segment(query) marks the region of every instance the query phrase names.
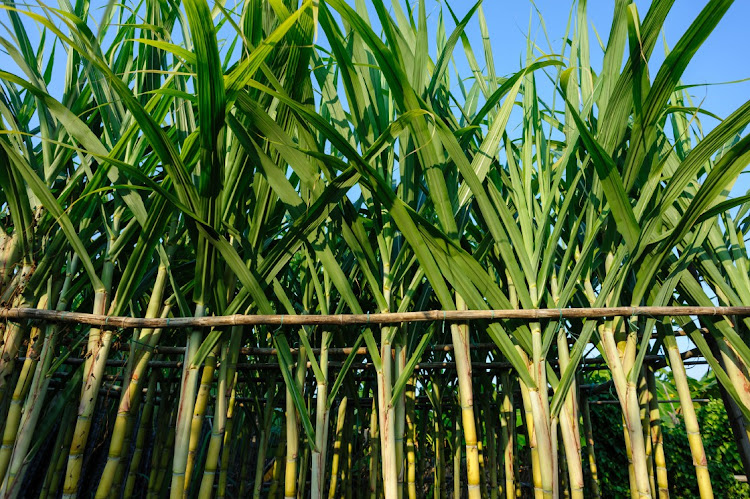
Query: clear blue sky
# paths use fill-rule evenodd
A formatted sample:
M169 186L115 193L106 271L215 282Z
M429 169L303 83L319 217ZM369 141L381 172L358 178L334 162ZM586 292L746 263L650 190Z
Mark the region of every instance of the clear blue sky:
M534 3L524 0L485 0L483 6L488 23L498 75L518 70L519 58L525 51L525 35L528 31L530 15L533 15L530 33L540 47L547 49L547 41L534 4L543 17L548 35L555 53L559 53L572 2L564 0L538 0ZM750 48L747 43L750 15L750 0L737 0L732 6L713 32L694 57L683 76L684 84L713 83L739 80L750 78ZM731 85L697 87L690 90L696 105L702 101L705 108L723 118L750 98L750 81ZM664 35L669 46L673 47L697 15L708 2L704 0L676 0L665 22ZM592 25L606 44L613 12L614 0L589 0L588 5L592 66L596 69L600 67L601 55ZM662 43L656 46L650 65L651 77L655 75L664 58ZM481 47L478 23L474 22L467 31L474 47ZM449 3L457 14L467 12L473 2L461 0ZM635 0L641 19L646 15L651 1Z

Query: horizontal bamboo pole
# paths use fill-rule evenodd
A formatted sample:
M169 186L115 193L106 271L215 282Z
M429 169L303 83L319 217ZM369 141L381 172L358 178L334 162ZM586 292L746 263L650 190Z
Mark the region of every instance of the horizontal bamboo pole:
M139 318L27 308L6 308L0 310L0 319L13 320L26 320L87 325L116 328L205 328L244 325L254 326L261 325L290 326L315 325L346 325L391 324L409 322L419 322L489 320L513 319L526 320L577 318L599 319L617 317L716 316L750 316L750 307L645 306L637 307L539 309L481 310L441 310L395 313L315 315L240 315L197 317L161 318Z
M456 370L456 363L448 360L439 362L424 362L415 364L414 369L418 371L443 370ZM279 363L263 363L236 363L236 369L242 371L280 371ZM471 362L472 370L482 370L486 371L504 369L510 369L514 366L508 362ZM155 368L182 368L184 362L178 361L171 361L153 360L148 362L148 366ZM654 364L661 366L666 365L665 357L661 355L646 355L644 359L645 363ZM606 362L600 358L583 359L578 363L582 366L606 366ZM353 363L350 368L353 371L361 371L371 369L375 366L370 362L363 363ZM126 359L108 359L105 365L109 367L123 367L128 364ZM86 359L69 357L62 361L63 364L78 366L84 363ZM329 362L329 368L335 371L341 369L344 363L336 362ZM682 354L683 359L694 358L695 354L692 350ZM27 357L18 357L19 362L26 361ZM557 365L557 360L550 360L551 365ZM306 368L312 368L311 362L307 362Z

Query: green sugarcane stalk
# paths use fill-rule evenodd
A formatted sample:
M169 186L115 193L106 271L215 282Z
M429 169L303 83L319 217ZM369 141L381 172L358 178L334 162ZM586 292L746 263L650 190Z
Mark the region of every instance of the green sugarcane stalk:
M380 351L381 361L381 368L376 373L378 392L378 424L380 439L381 460L383 480L383 491L385 499L398 499L398 469L396 443L395 409L391 404L393 381L393 355L390 340L390 327L382 327L381 332L381 347Z
M2 438L2 446L0 446L0 477L6 476L18 434L18 430L21 423L23 404L31 388L36 365L44 339L44 328L36 326L31 328L30 337L25 360L22 365L18 380L12 393L9 406L5 418L5 425ZM6 487L15 480L12 473L3 482L2 492L6 493ZM40 301L40 306L44 306L47 298L43 297Z
M646 366L646 373L647 383L649 394L649 418L650 436L653 449L653 460L655 469L656 489L659 499L669 498L668 477L663 442L663 436L661 428L661 419L659 405L657 398L656 382L654 372L651 366ZM598 481L595 484L598 493Z
M262 426L258 449L257 461L255 473L255 477L253 489L253 499L260 499L261 493L263 482L263 475L265 463L265 459L273 420L274 403L276 394L276 382L271 382L268 387L266 393L266 403L264 409Z
M134 452L129 465L123 493L124 498L129 499L133 496L135 489L135 484L140 467L141 460L144 454L147 433L150 433L155 404L158 375L158 370L154 369L150 374L145 401L141 415L136 435ZM163 396L162 400L166 402L167 398Z
M319 499L323 497L323 493L325 486L325 468L328 438L329 413L327 388L328 368L328 346L330 342L331 332L324 330L321 335L320 348L320 356L319 363L324 379L317 379L316 403L315 440L316 449L312 453L311 486L311 497L314 499Z
M61 424L60 429L65 428L65 431L58 431L58 435L53 450L52 457L45 478L43 487L39 498L54 498L58 496L58 491L62 481L68 455L67 451L73 438L74 427L72 423L75 417L75 412L71 406L70 408L66 409L61 420Z
M195 357L204 335L201 330L195 329L189 333L183 360L183 365L180 394L176 419L174 449L174 456L172 460L172 473L170 489L170 499L181 499L189 482L186 478L191 434L191 426L195 408L199 366L192 365L192 361ZM206 313L205 303L196 303L194 317L204 317Z
M229 402L227 412L226 424L220 464L219 479L217 491L217 498L222 499L226 496L227 485L228 483L229 461L232 449L231 448L234 426L234 414L236 402L237 373L235 373Z
M214 404L214 417L204 464L204 469L198 493L199 498L210 498L212 494L225 432L228 407L228 398L231 393L226 391L232 389L228 385L228 365L230 361L228 355L229 341L218 347L221 352L221 362L217 384L217 391Z
M184 487L185 493L189 495L192 479L192 474L195 467L198 448L201 443L201 436L203 425L204 416L208 406L210 391L213 384L217 363L217 358L222 345L217 344L211 352L206 358L201 377L200 383L193 410L193 414L190 427L190 436L188 444L188 451L184 479Z
M567 395L565 405L560 415L560 427L565 453L567 473L571 497L577 499L583 499L584 480L581 454L580 431L578 424L579 416L576 401L576 386L575 381L571 386ZM557 338L558 354L560 368L563 372L570 363L567 336L564 328L560 328Z
M154 348L158 343L162 329L142 329L134 347L132 357L136 358L129 380L128 387L122 392L112 433L107 461L96 492L96 499L102 499L107 497L112 489L117 487L116 470L120 468L123 455L129 447L129 434L128 427L133 424L132 412L137 409L137 400L140 395L148 365ZM158 317L161 308L161 317L167 317L171 309L170 305L162 306L163 295L167 282L167 266L163 264L159 267L146 312L146 317Z
M405 475L406 471L405 466L404 452L406 419L405 408L405 394L403 390L397 400L394 408L395 426L395 447L396 451L397 487L398 498L402 499L405 489ZM395 346L395 360L394 379L399 379L405 367L406 361L406 350L401 337L402 333L397 335L398 340Z
M645 373L646 367L642 366L639 378L639 401L641 408L641 419L644 430L644 437L646 448L646 454L649 477L649 481L651 488L651 493L652 497L658 497L658 488L656 484L656 480L653 456L653 443L650 434L650 425L649 400L652 395L649 390Z
M489 461L490 495L490 499L498 499L499 495L502 491L499 486L498 475L498 455L497 442L498 436L496 426L496 414L491 409L489 401L490 397L487 397L484 402L483 407L485 430L485 434L487 442L487 452L489 457ZM496 392L492 390L492 397L496 397ZM492 384L490 381L489 386L492 389Z
M268 497L275 499L282 495L280 494L281 487L280 485L282 478L285 474L285 458L287 440L286 436L287 426L285 423L281 425L281 434L274 455L274 463L272 471L272 479L269 490ZM261 474L260 486L262 487L263 477Z
M590 473L591 479L591 487L592 497L599 498L600 496L600 490L597 466L595 452L593 430L591 422L589 400L587 395L581 394L581 410L583 418L584 430L586 442L586 447Z
M296 498L298 489L298 470L300 442L298 414L292 398L291 391L287 387L286 394L286 453L284 495L285 499L292 499ZM300 392L302 392L306 369L306 353L305 348L299 347L295 381Z
M380 468L379 460L380 456L380 448L379 444L380 440L378 423L379 419L377 411L377 403L374 397L370 413L369 440L370 451L369 470L369 495L370 499L376 499L378 496L379 483L378 476Z
M168 472L171 460L173 459L170 449L175 445L177 434L177 420L179 407L175 405L170 412L163 411L165 416L166 425L164 433L165 438L163 446L156 448L160 451L154 454L154 462L153 471L149 478L148 494L150 498L159 497L167 483L166 476Z

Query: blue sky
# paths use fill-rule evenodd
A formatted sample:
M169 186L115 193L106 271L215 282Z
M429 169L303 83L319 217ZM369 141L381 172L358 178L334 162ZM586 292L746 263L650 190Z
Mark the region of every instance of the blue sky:
M547 48L546 38L534 4L543 17L549 38L557 54L560 49L572 2L557 0L538 0L534 3L523 0L486 0L483 5L489 28L498 75L519 69L519 56L525 52L525 34L529 32L529 19L533 11L533 16L530 33L540 47ZM750 17L750 0L740 0L735 2L710 36L696 54L682 77L685 84L700 84L725 82L750 78L750 49L747 45L748 21ZM703 106L723 118L750 98L750 81L730 85L704 86L690 89L696 105L703 100ZM665 22L664 35L669 46L673 47L694 19L708 2L704 0L676 0ZM605 42L608 35L614 6L614 0L588 0L588 13L591 43L592 67L599 68L602 54L598 49L593 27ZM660 42L656 47L649 66L653 78L664 59L664 51ZM481 39L478 32L478 23L474 22L468 30L473 45L481 46ZM458 12L466 12L474 2L467 1L454 1L449 4ZM641 19L645 16L651 2L635 0Z

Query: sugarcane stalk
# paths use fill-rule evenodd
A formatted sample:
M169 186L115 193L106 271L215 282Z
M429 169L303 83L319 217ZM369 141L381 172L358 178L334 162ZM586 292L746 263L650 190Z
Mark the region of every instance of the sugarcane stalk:
M656 490L659 498L669 498L668 477L663 442L663 436L661 428L661 419L659 405L657 399L656 385L654 372L651 366L646 366L646 373L647 383L649 394L649 411L650 435L653 449L653 458L655 470ZM598 481L596 484L598 492Z
M379 419L377 411L377 401L373 398L370 414L369 439L370 452L369 469L369 498L374 499L378 497L379 482L378 477L380 466L379 462L380 452L379 444L380 440L378 423Z
M226 495L228 481L229 463L231 452L231 448L234 426L234 414L236 402L236 396L237 374L235 373L230 397L227 412L225 432L224 432L219 474L219 479L216 497L219 499L223 499Z
M221 344L217 344L211 352L206 358L202 373L199 387L194 406L190 429L190 438L189 438L187 459L184 478L184 487L185 493L189 495L198 448L201 442L201 436L204 418L208 405L211 386L213 385L214 377L217 365L217 358L221 349Z
M513 387L511 380L510 372L506 370L501 373L501 414L500 418L501 426L501 443L503 454L505 489L505 493L506 499L514 499L516 495L515 468L515 427L516 423L515 416L515 410L513 402Z
M285 499L294 499L297 495L298 470L300 439L299 436L299 427L297 413L290 391L287 386L286 395L286 453L285 474L284 495ZM295 382L302 393L306 364L306 352L304 348L300 347L298 353L298 360L296 368L296 377Z
M335 498L338 484L340 463L342 454L344 452L343 447L344 428L346 416L347 402L347 397L343 397L338 408L336 424L336 429L330 475L330 483L328 497L331 499Z
M692 400L683 361L673 334L667 332L664 336L664 345L667 351L671 368L679 398L694 466L700 495L701 498L714 498L707 464L707 460L701 436L699 425Z
M584 486L583 468L581 454L580 431L578 424L578 408L576 402L576 385L574 381L566 396L565 406L560 414L560 426L565 454L568 479L571 497L575 499L582 499ZM561 327L558 333L557 340L559 364L562 372L569 366L569 350L566 331Z
M112 433L107 461L96 492L96 499L102 499L108 496L113 487L117 483L115 474L122 461L123 453L127 451L129 438L128 426L132 424L133 419L132 414L133 410L137 410L136 400L140 395L147 368L154 348L158 343L162 329L142 329L130 357L136 358L129 380L128 387L122 392ZM147 308L146 317L158 317L161 309L164 291L166 287L168 277L166 264L162 263L159 267ZM167 304L161 312L161 317L166 317L170 312L171 307Z
M273 382L269 384L266 393L266 403L264 409L261 433L259 442L254 484L253 489L253 499L259 499L261 496L265 460L272 423L274 404L276 393L276 384Z
M72 408L68 408L64 413L61 419L60 428L53 449L52 457L45 478L43 487L39 498L57 498L59 487L61 483L65 469L65 464L67 460L67 450L73 437L74 427L72 423L75 417L75 412Z
M483 408L485 431L485 435L487 442L487 452L489 457L488 462L489 467L490 491L490 499L498 499L501 489L499 488L498 475L498 463L497 434L495 422L496 422L496 413L490 409L489 396L485 401ZM496 393L493 393L492 397L496 397Z
M324 377L323 379L317 379L316 402L316 415L315 428L316 448L312 453L311 486L311 497L314 499L319 499L323 497L323 493L325 486L325 469L328 438L329 412L327 390L328 366L328 346L330 342L331 333L325 329L321 334L320 356L319 365Z
M135 490L135 485L144 451L144 446L146 442L147 433L150 433L155 403L157 387L158 370L153 370L150 375L145 400L136 435L134 452L129 465L123 493L123 497L127 499L131 498ZM166 397L163 397L162 401L166 402Z
M469 499L480 499L481 493L479 459L475 421L470 354L469 328L467 323L451 324L451 334L454 352L456 368L459 384L459 392L462 424L461 425L466 447L467 486ZM457 310L465 309L466 305L460 296L456 295Z
M595 454L593 430L591 422L589 401L588 396L581 394L581 410L583 417L584 430L586 441L586 447L590 473L591 477L591 487L592 497L596 498L600 498L600 488Z
M656 484L656 480L653 455L653 443L650 434L650 429L651 425L650 421L649 402L652 395L648 388L647 378L645 373L646 367L642 366L639 378L639 401L641 408L641 415L642 427L644 427L647 464L652 497L658 497L658 488Z
M395 447L396 453L397 483L397 493L399 499L403 497L405 486L405 470L404 449L405 425L406 421L405 408L405 395L403 390L400 395L396 400L394 411L395 421ZM406 349L401 338L401 334L397 335L399 339L395 346L395 360L394 379L399 379L405 367L406 361Z
M539 499L543 497L544 493L540 460L538 446L538 434L535 429L536 425L532 413L531 392L524 383L520 383L520 389L524 410L525 422L531 465L532 476L535 498Z
M460 498L462 486L461 485L462 452L462 429L460 423L461 423L459 418L455 418L455 423L453 445L453 497Z
M5 425L2 438L2 446L0 446L0 477L5 477L9 466L21 422L23 404L31 387L36 366L44 340L44 329L34 325L31 329L29 343L27 350L26 359L23 363L14 389L11 396L9 407L5 416ZM8 484L13 482L15 473L11 473L0 490L6 494ZM47 298L45 294L40 300L38 306L42 307L46 306Z
M190 481L186 479L189 456L189 445L191 437L191 426L195 410L198 375L200 366L191 365L195 356L204 336L201 330L195 329L190 332L187 341L184 357L179 400L175 430L174 455L172 462L172 475L170 489L170 499L181 499ZM196 303L194 317L204 317L206 312L205 303Z
M407 463L407 495L408 499L416 499L417 495L417 490L416 477L417 473L416 468L416 460L415 445L417 437L416 429L415 412L415 378L412 374L407 384L405 390L406 421L407 431L406 449Z
M393 355L390 340L390 327L383 327L381 331L381 367L376 372L378 391L378 409L381 458L383 481L383 491L385 499L398 499L398 473L396 447L395 408L391 404L393 381Z
M272 479L269 490L268 497L275 499L281 495L279 491L281 487L280 485L282 478L285 474L285 456L287 439L286 437L287 427L286 423L281 425L282 431L274 455L274 463L272 473ZM261 474L260 486L262 487L263 478Z

